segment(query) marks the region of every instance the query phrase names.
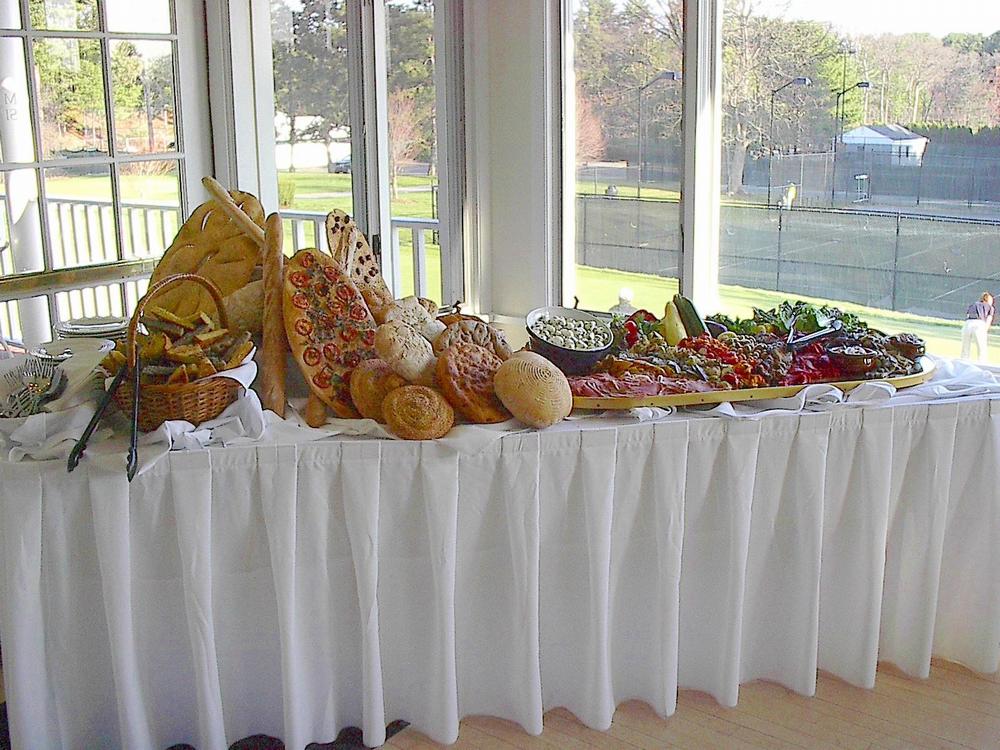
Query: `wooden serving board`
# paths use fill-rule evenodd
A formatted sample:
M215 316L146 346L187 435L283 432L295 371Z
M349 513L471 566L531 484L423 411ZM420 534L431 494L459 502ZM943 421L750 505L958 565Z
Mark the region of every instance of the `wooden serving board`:
M673 407L755 400L764 400L793 397L807 385L797 385L728 390L653 396L611 398L573 397L573 409L603 410L626 409L645 406L660 407ZM935 369L934 362L927 357L921 357L919 361L922 370L914 374L882 379L840 381L825 383L847 392L867 382L886 382L899 389L921 384L931 378Z

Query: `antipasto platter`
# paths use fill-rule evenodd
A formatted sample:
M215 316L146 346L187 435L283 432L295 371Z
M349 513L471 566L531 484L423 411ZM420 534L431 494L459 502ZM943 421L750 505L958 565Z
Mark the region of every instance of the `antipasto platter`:
M796 395L808 385L795 385L685 393L661 396L593 398L574 396L573 405L575 409L596 410L622 410L640 407L659 407L663 408L714 404L733 402L788 398ZM879 382L886 382L898 389L918 385L927 381L934 375L935 364L929 357L921 357L919 363L921 368L917 373L879 379ZM846 392L872 380L830 381L826 383Z
M912 334L887 334L872 328L853 315L831 306L788 301L771 310L754 309L752 318L736 319L718 315L702 320L690 300L675 294L660 319L644 309L606 321L585 313L547 308L529 314L528 328L533 348L545 354L568 373L575 409L626 409L642 406L670 407L792 397L808 384L827 383L846 391L875 380L903 388L922 383L932 376L934 365L925 355L924 341Z

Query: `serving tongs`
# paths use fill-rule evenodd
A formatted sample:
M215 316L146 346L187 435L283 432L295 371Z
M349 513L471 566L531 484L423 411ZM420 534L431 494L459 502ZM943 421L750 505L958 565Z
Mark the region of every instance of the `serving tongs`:
M67 472L72 472L79 464L88 443L117 391L125 380L127 374L131 374L133 379L133 399L130 423L130 441L126 464L126 473L129 482L133 479L138 467L137 445L138 437L138 423L139 389L141 370L141 358L137 357L135 367L121 367L108 388L102 396L95 412L81 437L70 452L67 463Z
M809 334L795 338L795 321L794 319L789 327L789 333L786 342L786 347L791 350L798 349L842 330L843 326L843 322L839 319L835 319L826 327Z

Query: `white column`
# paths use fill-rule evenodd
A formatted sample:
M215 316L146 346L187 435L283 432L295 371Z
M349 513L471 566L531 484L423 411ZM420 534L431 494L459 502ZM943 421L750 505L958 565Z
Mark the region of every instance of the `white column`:
M277 210L277 184L274 165L273 94L268 3L264 0L237 1L233 0L205 0L205 14L208 44L208 80L215 176L224 186L248 191L258 195L266 211Z
M5 164L34 161L34 145L32 139L26 65L20 40L16 39L0 40L0 156ZM39 214L37 185L34 170L29 168L4 174L8 215L11 219L10 232L11 251L16 272L45 270ZM17 301L23 341L32 346L52 339L47 304L44 296Z
M559 285L560 189L561 181L559 151L562 123L559 117L559 0L527 3L517 0L492 0L488 3L467 3L464 8L470 37L466 41L466 77L468 114L470 193L477 199L478 220L480 303L501 321L522 322L524 314L535 307L560 302L555 290Z
M703 313L712 313L718 310L718 259L720 220L720 203L722 59L722 0L688 0L684 5L683 94L684 98L683 137L685 159L681 209L682 223L682 262L681 291L694 301Z

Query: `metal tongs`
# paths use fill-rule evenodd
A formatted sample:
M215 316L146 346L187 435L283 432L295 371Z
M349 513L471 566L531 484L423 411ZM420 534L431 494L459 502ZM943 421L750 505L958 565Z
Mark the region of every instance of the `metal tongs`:
M130 441L126 464L126 470L128 481L134 479L138 466L137 448L138 432L139 389L141 370L141 359L137 355L135 367L129 368L125 366L121 367L109 387L100 400L94 414L81 437L74 446L69 455L67 463L67 472L72 472L79 464L90 438L100 422L104 414L111 403L116 392L124 381L127 374L132 373L133 398L131 418Z
M843 327L842 320L835 319L825 328L816 331L810 334L795 338L795 321L794 319L789 327L789 333L786 342L786 347L791 350L795 350L840 331Z

